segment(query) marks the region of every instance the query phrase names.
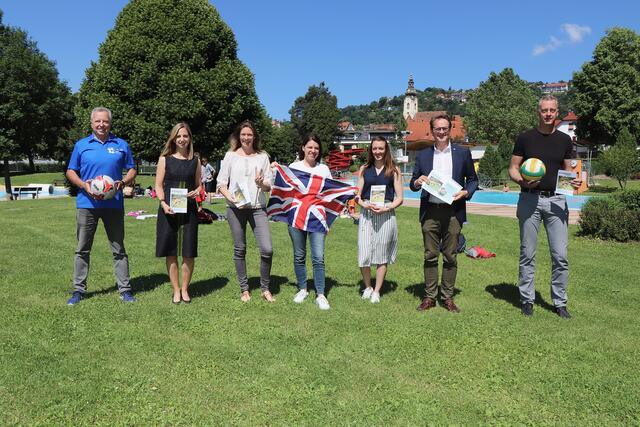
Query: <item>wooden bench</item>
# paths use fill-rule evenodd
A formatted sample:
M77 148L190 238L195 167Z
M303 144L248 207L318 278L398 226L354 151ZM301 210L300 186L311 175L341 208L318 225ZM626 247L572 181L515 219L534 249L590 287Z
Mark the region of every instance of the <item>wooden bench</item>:
M42 189L39 187L31 187L26 186L22 187L14 187L12 190L13 198L18 199L22 197L22 195L31 195L33 199L38 198L39 193Z

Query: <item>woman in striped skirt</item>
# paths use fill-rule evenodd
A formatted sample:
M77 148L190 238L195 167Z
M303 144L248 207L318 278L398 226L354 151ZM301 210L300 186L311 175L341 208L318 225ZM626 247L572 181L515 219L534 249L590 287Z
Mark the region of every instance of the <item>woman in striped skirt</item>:
M389 145L385 137L374 137L369 148L367 163L361 167L358 182L359 197L357 202L362 207L359 221L358 238L358 260L362 275L365 288L362 295L362 299L370 299L370 303L380 303L380 293L387 269L387 264L395 263L397 252L397 224L394 209L403 203L403 189L401 172L392 159ZM377 265L375 287L371 285L371 264Z

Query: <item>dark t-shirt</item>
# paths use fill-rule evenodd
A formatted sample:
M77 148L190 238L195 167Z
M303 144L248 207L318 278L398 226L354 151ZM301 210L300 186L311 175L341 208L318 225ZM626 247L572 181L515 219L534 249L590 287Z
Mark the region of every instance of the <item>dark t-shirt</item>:
M513 155L523 157L523 161L532 158L538 158L546 165L546 173L537 188L541 190L550 191L555 190L558 170L564 169L564 159L572 159L573 147L570 137L564 133L557 130L550 134L544 134L534 128L519 135L514 146Z

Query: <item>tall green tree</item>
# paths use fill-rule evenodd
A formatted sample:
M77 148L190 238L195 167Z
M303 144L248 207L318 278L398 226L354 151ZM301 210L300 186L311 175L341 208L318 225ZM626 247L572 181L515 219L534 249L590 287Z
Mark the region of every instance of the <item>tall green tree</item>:
M4 25L0 10L0 156L3 160L5 173L5 186L10 194L9 161L27 158L32 168L34 157L39 156L54 157L61 160L68 151L65 143L68 130L72 123L72 96L66 84L60 81L54 63L45 56L23 30Z
M278 127L274 127L265 139L264 148L269 154L271 159L285 165L290 163L296 159L298 147L301 142L301 139L296 130L290 122L284 122Z
M573 74L573 87L575 91L574 107L578 120L576 132L580 138L587 139L596 144L612 144L622 128L626 127L636 140L640 139L640 35L632 30L624 28L613 28L603 37L594 50L593 59L583 65L582 70Z
M192 127L197 151L213 157L220 155L227 147L227 139L237 124L246 119L253 120L260 131L268 132L270 124L255 92L253 75L237 57L237 44L232 30L225 24L216 10L207 0L131 0L116 19L115 25L99 48L99 61L90 65L80 90L76 110L77 128L89 132L89 114L92 108L101 105L112 109L114 115L113 132L129 141L136 157L148 160L156 160L169 131L176 122L185 121Z
M505 168L509 165L510 161L513 151L513 144L509 138L505 135L501 135L499 139L497 150L501 160L503 168Z
M613 177L618 181L621 189L625 189L626 183L632 175L640 170L640 162L638 157L637 144L636 140L626 127L620 131L615 144L600 155L600 160L603 166L609 173Z
M495 185L497 182L503 169L503 162L497 150L493 146L489 145L486 149L484 154L479 163L478 172L480 179L487 185Z
M506 68L498 74L492 72L487 80L481 83L477 90L470 95L466 107L466 115L464 119L465 128L470 140L475 143L486 144L493 144L498 143L501 137L505 136L510 140L514 140L518 134L536 125L536 117L535 112L537 100L528 83L520 78L511 68Z
M298 133L301 140L310 133L316 134L320 139L325 152L332 147L339 133L337 125L341 115L337 105L337 97L333 95L323 81L318 86L314 85L310 86L307 92L304 96L297 98L289 112L291 116L291 122Z

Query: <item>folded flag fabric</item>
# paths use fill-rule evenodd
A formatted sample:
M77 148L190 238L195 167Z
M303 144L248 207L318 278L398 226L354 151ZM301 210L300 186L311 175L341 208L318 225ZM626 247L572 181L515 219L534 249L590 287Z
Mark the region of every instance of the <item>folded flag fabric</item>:
M333 221L343 210L347 201L355 197L356 187L345 183L284 166L277 165L267 209L267 213L272 220L284 222L295 228L305 231L327 233Z

